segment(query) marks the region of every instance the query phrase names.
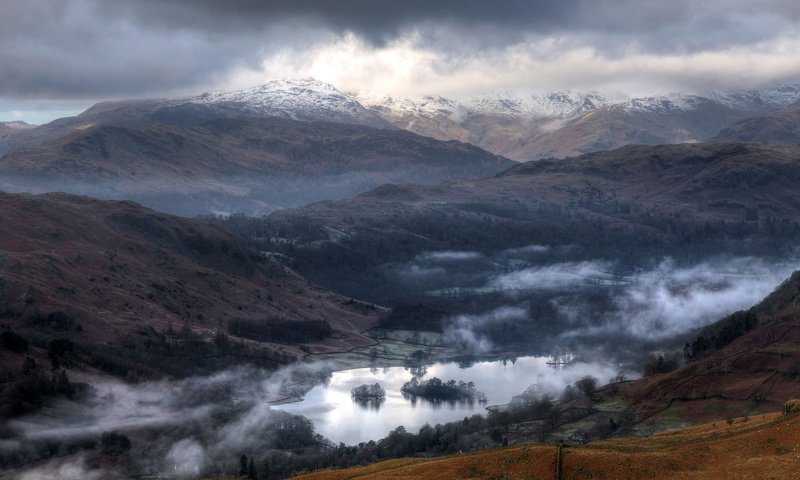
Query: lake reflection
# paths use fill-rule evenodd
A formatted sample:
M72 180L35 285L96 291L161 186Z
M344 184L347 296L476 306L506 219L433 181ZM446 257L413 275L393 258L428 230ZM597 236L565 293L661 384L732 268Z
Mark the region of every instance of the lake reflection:
M296 414L303 415L313 421L317 432L337 443L355 444L384 437L392 430L401 425L411 432L415 432L426 423L433 425L462 419L466 416L485 412L485 405L475 401L435 401L407 396L400 391L403 384L413 377L412 371L403 367L367 368L334 372L327 385L318 385L307 393L303 401L274 407ZM477 389L485 394L489 405L505 404L534 383L542 391L558 395L566 385L586 375L595 375L603 384L618 373L616 366L609 364L576 362L563 368L555 369L547 365L548 357L522 357L514 361L483 361L472 364L440 363L429 365L425 371L415 370L416 374L424 374L420 379L428 379L435 376L445 381L450 380L474 382ZM350 392L353 387L379 382L386 391L385 399L381 404L360 403L353 400Z

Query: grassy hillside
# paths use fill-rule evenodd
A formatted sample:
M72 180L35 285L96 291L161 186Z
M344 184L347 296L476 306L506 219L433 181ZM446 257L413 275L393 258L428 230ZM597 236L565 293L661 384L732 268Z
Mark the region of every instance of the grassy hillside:
M398 459L358 468L317 472L295 478L307 480L339 480L357 478L366 480L451 478L468 479L620 479L631 478L674 479L710 479L795 478L800 466L800 415L775 413L753 417L740 418L661 433L648 438L626 438L595 442L582 446L564 447L561 462L561 476L557 476L558 447L553 445L529 444L476 453L433 459ZM794 400L791 408L798 409L798 403Z

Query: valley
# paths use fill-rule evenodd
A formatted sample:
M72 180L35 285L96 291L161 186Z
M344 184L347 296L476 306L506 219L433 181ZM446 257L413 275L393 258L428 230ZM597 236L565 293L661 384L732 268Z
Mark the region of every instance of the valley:
M327 2L34 0L0 2L0 291L0 480L250 480L375 478L512 479L795 478L800 462L800 63L797 37L800 11L786 2L601 2Z

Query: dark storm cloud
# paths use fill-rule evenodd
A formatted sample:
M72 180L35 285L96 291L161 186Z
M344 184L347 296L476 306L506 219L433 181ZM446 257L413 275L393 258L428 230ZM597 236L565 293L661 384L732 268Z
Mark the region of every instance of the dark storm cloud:
M598 33L610 35L667 33L653 47L663 47L669 34L680 32L699 34L698 47L722 43L727 45L737 41L735 35L745 32L745 41L752 41L754 28L742 27L740 20L753 20L752 13L771 14L786 20L796 21L800 15L796 1L768 0L756 3L739 0L721 0L702 2L689 0L502 0L491 2L484 0L414 0L392 1L358 0L224 0L142 0L138 2L124 2L128 11L152 23L169 28L189 27L215 31L227 31L232 28L260 28L267 24L300 18L337 31L350 30L377 44L394 38L406 29L421 26L440 25L451 28L479 28L473 34L489 33L506 38L526 34L565 34ZM118 10L119 4L112 0L106 10ZM776 33L766 28L759 36L766 36ZM718 41L710 37L727 33Z
M489 51L542 38L556 39L558 46L538 55L556 58L567 49L588 46L608 57L624 56L633 50L652 54L687 53L756 44L781 36L790 28L796 28L800 12L797 2L784 0L749 2L742 0L719 0L700 3L689 0L497 0L406 0L400 1L334 0L11 0L0 3L0 98L91 98L174 94L222 84L236 70L260 71L263 62L281 51L300 58L311 47L330 44L349 32L371 48L381 48L399 38L411 38L409 46L435 51L441 55L440 68L454 68Z

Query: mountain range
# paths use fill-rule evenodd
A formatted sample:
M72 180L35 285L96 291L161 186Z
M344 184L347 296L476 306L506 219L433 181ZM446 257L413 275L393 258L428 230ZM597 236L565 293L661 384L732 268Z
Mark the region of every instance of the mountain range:
M656 144L705 141L736 121L785 107L800 99L800 84L788 84L769 89L754 91L711 92L699 95L679 94L638 98L608 97L598 93L558 92L540 95L524 95L500 91L461 100L440 96L428 96L420 98L378 97L363 93L344 93L329 84L312 79L273 80L259 86L231 92L212 92L186 98L106 102L95 105L78 116L60 119L33 129L20 129L7 137L0 149L0 154L17 148L34 146L71 132L99 125L127 126L140 128L155 125L193 126L212 119L242 116L257 117L268 116L294 120L344 123L391 129L403 129L442 140L458 140L476 145L494 153L519 161L550 157L562 157L613 148L632 143Z
M394 125L425 135L443 139L456 138L518 161L525 161L551 157L559 158L615 148L628 144L658 144L703 142L737 120L784 107L800 98L800 84L789 84L763 91L712 92L702 95L678 94L628 99L614 99L595 93L567 92L525 96L500 92L459 101L442 97L426 97L418 100L386 97L361 99L363 103Z

